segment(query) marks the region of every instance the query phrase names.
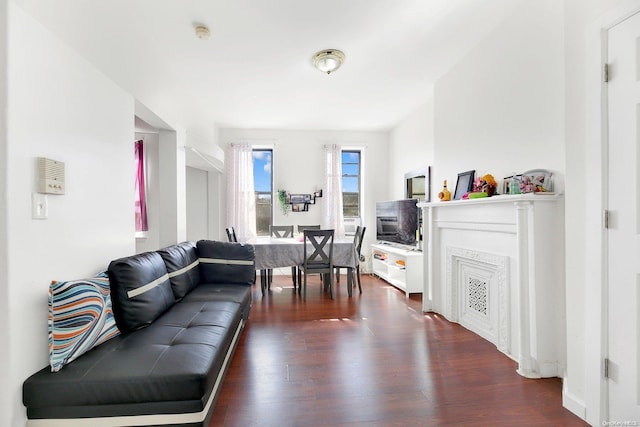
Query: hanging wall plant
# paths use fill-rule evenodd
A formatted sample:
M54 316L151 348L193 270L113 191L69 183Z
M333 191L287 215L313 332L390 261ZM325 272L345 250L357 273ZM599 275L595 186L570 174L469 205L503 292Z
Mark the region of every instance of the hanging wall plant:
M280 208L283 215L288 215L290 208L291 204L290 206L288 199L286 190L278 190L278 200L280 203Z

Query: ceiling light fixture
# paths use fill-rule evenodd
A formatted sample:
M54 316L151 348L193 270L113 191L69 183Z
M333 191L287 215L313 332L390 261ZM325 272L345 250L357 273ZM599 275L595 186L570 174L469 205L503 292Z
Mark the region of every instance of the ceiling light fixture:
M325 49L314 54L313 59L313 64L317 69L326 74L330 74L339 68L342 64L344 62L345 56L343 52L339 50L335 49Z
M195 28L195 33L197 37L204 40L209 39L210 35L210 31L208 27L204 25L196 25Z

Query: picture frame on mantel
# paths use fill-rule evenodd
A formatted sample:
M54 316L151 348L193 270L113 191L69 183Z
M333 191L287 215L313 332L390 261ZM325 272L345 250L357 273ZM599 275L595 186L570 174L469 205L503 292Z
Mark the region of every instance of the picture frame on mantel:
M458 176L455 190L453 200L458 200L462 199L463 195L472 191L473 187L473 182L475 178L475 170L471 170L465 172L459 173Z

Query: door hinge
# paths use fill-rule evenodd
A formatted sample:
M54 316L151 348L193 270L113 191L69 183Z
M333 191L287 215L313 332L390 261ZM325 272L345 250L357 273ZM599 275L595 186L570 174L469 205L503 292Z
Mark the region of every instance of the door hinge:
M604 229L608 229L609 227L609 211L605 209L603 212L603 227Z
M606 358L604 360L604 378L609 378L609 360L610 359Z
M604 64L603 65L603 82L607 83L609 80L609 65L610 64L606 63Z

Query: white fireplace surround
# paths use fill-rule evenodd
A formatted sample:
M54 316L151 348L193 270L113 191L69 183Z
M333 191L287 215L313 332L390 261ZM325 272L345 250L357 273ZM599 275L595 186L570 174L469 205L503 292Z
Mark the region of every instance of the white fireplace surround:
M518 362L518 373L529 378L562 376L564 363L564 283L563 197L554 195L529 195L499 196L483 199L418 204L423 210L425 240L425 286L423 294L423 312L433 311L443 315L449 320L460 324L495 344L497 348Z

